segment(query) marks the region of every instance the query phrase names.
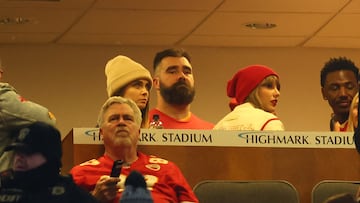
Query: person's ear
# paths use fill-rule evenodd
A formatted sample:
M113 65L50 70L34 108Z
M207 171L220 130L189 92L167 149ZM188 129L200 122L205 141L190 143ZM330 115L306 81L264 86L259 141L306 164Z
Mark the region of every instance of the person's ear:
M103 140L103 136L101 135L103 135L102 130L99 126L99 137L102 141Z
M322 95L324 100L328 100L328 98L326 96L324 87L322 87L321 90Z
M154 77L153 80L153 87L156 89L160 89L160 83L158 75L157 77Z

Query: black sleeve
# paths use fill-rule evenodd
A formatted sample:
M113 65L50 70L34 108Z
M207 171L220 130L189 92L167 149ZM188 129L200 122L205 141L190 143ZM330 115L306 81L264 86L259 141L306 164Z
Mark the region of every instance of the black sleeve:
M71 203L100 203L94 196L87 191L81 188L75 184L70 174L68 177L66 177L68 184L67 190L70 194L69 195L71 198Z

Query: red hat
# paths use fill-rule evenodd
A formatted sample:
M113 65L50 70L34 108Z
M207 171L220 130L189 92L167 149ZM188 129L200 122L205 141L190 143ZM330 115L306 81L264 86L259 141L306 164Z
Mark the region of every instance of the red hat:
M227 88L227 96L231 97L232 98L236 98L236 99L239 105L240 104L244 103L245 99L265 78L271 75L276 75L274 76L279 77L278 74L268 67L263 65L252 65L241 69L234 75L232 79L228 81Z

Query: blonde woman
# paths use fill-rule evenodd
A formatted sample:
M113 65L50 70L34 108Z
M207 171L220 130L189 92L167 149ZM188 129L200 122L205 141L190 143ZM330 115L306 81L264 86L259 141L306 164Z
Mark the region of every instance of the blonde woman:
M234 98L236 99L231 101L230 106L234 109L215 125L214 129L225 130L284 130L283 124L275 114L276 108L280 94L280 83L278 74L269 67L261 65L252 65L239 70L228 82L227 87L227 94L230 98Z
M349 109L348 126L347 131L350 132L354 132L355 128L357 128L358 124L358 107L359 99L359 95L358 93L354 96Z

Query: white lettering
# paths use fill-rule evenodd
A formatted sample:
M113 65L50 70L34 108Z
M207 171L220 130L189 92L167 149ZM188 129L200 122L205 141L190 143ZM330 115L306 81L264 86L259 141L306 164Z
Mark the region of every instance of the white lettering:
M11 195L3 194L1 195L0 196L0 201L3 202L18 202L20 200L21 196L22 195L15 195L17 194Z

